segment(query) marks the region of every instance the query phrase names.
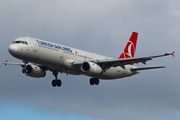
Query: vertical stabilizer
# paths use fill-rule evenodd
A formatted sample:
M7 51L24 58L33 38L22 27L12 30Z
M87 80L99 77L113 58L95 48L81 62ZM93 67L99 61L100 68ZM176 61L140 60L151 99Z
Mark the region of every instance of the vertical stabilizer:
M138 36L138 33L136 32L132 32L132 34L125 48L124 49L124 50L120 56L119 59L124 58L130 58L134 57L136 49L136 45Z

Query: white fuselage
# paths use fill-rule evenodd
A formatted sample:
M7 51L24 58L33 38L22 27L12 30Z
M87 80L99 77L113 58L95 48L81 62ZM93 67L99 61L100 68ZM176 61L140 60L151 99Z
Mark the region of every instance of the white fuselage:
M17 58L22 60L31 62L39 65L46 66L49 68L51 68L63 73L78 75L85 75L94 77L98 77L100 79L115 79L129 76L139 73L137 72L133 72L129 69L134 68L134 66L130 65L125 65L125 69L121 67L112 67L107 70L107 71L95 76L90 75L86 73L85 73L78 67L73 66L73 62L76 61L87 61L102 60L113 59L108 57L88 52L73 48L49 42L37 39L28 37L20 37L22 38L18 38L9 46L9 50L10 54ZM17 41L25 41L28 43L26 44L18 43L14 43Z

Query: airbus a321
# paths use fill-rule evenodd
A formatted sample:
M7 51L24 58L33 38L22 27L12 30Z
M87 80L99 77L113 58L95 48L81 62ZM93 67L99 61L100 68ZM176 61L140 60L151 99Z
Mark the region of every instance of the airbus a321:
M136 49L136 45L138 36L138 32L132 32L131 36L121 55L115 59L93 53L88 52L70 47L38 39L29 37L21 37L14 40L10 45L8 50L11 55L23 61L22 63L17 63L5 61L4 64L18 65L22 66L22 73L28 76L38 78L45 77L47 70L51 71L56 78L52 81L52 87L59 87L63 84L59 78L58 80L58 72L63 73L75 75L85 75L91 77L89 81L90 85L99 85L99 79L106 80L118 79L119 78L128 77L139 73L139 71L144 70L162 68L164 68L164 66L138 68L132 65L135 63L141 63L146 64L146 61L152 60L154 58L166 56L171 55L174 57L174 53L167 53L160 55L140 57L134 57Z

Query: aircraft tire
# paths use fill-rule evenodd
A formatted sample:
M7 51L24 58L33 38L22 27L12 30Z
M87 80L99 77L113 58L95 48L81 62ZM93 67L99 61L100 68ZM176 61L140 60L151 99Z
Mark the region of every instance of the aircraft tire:
M62 84L61 80L57 80L56 85L57 83L57 87L60 87Z
M57 80L52 80L52 86L55 87L56 87L57 83Z
M26 73L26 69L22 69L22 73Z
M91 77L89 83L90 81L90 85L94 85L95 84L95 80L92 78Z
M99 85L99 80L100 79L96 78L94 80L95 85Z

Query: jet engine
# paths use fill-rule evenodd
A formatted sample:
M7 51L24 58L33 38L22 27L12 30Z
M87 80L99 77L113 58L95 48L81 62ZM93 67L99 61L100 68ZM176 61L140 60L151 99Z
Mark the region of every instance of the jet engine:
M34 65L27 65L25 69L23 69L23 73L24 73L28 76L37 78L44 77L45 77L46 73L43 69L38 66Z
M84 62L81 66L82 71L85 73L87 73L91 75L98 75L103 73L103 71L101 67L95 63L91 62Z

